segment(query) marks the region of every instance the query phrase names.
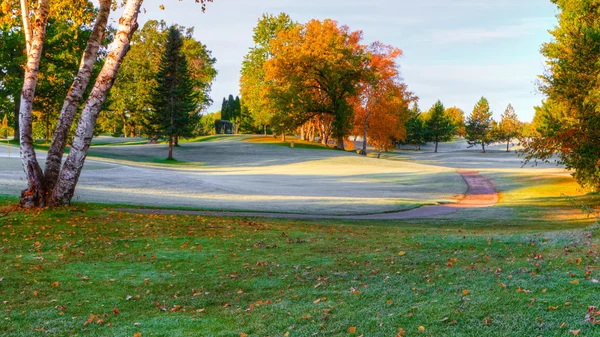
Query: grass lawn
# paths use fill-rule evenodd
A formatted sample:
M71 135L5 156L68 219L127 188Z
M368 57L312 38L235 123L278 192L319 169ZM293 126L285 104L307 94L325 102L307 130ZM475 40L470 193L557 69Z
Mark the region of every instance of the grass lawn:
M261 136L253 136L246 139L243 141L254 143L266 144L287 147L291 147L291 142L294 141L294 148L308 149L317 150L337 150L332 147L328 147L319 143L301 140L299 137L295 137L291 136L287 137L288 141L282 142L281 137L275 138L271 135L267 137Z
M0 220L1 253L0 294L3 310L0 319L0 334L20 336L132 336L138 332L143 336L395 336L403 329L406 336L570 336L570 330L581 330L579 336L596 336L598 327L584 320L590 306L600 306L598 291L599 229L591 219L549 220L540 215L518 221L453 219L401 222L297 221L124 214L107 208L80 205L76 208L41 212L12 211Z

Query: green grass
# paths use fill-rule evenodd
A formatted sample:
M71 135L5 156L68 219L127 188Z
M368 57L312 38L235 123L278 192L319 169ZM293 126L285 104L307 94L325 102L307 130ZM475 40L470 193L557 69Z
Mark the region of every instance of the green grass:
M101 146L123 146L140 145L144 145L148 143L148 140L145 140L141 141L125 141L116 143L112 142L93 142L90 147ZM163 141L159 142L157 143L166 143Z
M595 279L600 279L600 272L595 267L599 257L600 232L591 219L554 220L527 219L514 223L501 219L471 220L467 219L423 220L406 222L344 221L297 221L127 214L96 206L77 205L78 208L39 212L14 211L0 219L1 267L0 298L3 310L0 319L0 334L20 336L131 336L138 331L144 336L241 336L285 336L349 336L348 327L356 327L356 336L395 336L401 327L408 336L569 336L569 329L581 329L581 336L596 334L597 328L584 321L589 306L600 306ZM425 326L425 332L419 333L418 326Z
M291 141L288 141L282 142L280 138L274 138L271 136L267 137L261 136L254 136L244 140L247 142L265 144L287 147L291 147L291 142L292 141L294 142L294 148L308 149L319 150L337 150L334 148L330 147L317 143L307 141L303 141L296 137L288 137Z
M159 158L147 156L140 155L133 157L129 155L124 155L116 153L98 151L92 150L88 150L88 156L92 159L98 160L107 159L111 161L116 161L125 164L150 164L151 167L153 164L160 167L163 166L191 166L196 167L205 165L201 162L194 162L180 161L175 159L171 160L164 158Z

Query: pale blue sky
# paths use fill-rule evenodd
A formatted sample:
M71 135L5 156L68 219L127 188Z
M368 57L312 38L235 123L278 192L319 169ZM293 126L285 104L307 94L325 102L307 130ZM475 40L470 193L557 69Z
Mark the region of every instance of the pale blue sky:
M207 12L202 14L199 6L191 0L146 0L143 6L148 12L139 16L141 24L149 19L163 19L170 24L174 23L195 27L195 37L205 43L217 59L218 76L213 86L212 97L215 103L208 111L219 110L222 97L238 93L239 72L243 57L252 45L252 30L261 14L287 12L295 21L305 22L312 18L322 19L332 18L354 30L363 30L366 44L376 40L402 48L404 55L400 60L401 71L408 86L420 99L421 109L427 109L439 98L447 107L457 106L469 114L478 99L483 95L489 100L496 117L512 102L521 120L530 121L534 112L533 108L544 97L536 91L535 82L538 74L542 74L544 61L539 52L540 45L551 38L547 31L556 24L554 5L548 0L384 0L377 1L357 0L216 0L208 5ZM160 4L165 4L165 12L158 9Z

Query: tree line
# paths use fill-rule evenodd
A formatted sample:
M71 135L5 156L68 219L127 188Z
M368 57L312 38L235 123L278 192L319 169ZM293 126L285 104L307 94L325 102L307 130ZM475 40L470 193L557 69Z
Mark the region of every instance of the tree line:
M526 137L531 136L527 129L527 123L520 122L513 107L510 103L501 116L501 120L497 122L493 120L493 113L486 98L482 97L475 105L471 114L465 117L464 111L456 107L446 109L439 99L427 112L422 112L416 102L412 107L409 114L409 118L406 122L407 135L402 143L414 145L416 150L420 150L420 146L425 143L434 143L434 152L438 152L439 143L449 141L455 137L463 137L470 146L480 146L484 154L488 145L499 142L506 144L506 151L510 152L510 146L513 141L521 142Z
M482 98L466 121L464 112L455 106L446 110L439 100L429 111L422 113L418 106L418 97L409 91L400 74L398 60L402 53L401 49L378 42L368 45L362 44L362 31L352 31L332 20L312 20L304 24L294 22L286 13L277 16L266 14L262 16L254 30L254 45L244 59L241 72L240 85L242 107L255 127L262 127L265 131L268 126L285 139L285 133L297 133L304 140L320 140L325 146L334 138L337 149L345 149L349 135L363 139L361 153L366 154L368 144L380 152L385 151L399 143L412 144L419 150L422 143L433 142L437 153L439 143L447 141L456 136L465 137L471 146L481 146L483 153L488 144L498 141L509 143L520 136L523 127L510 105L499 123L494 123L487 99Z

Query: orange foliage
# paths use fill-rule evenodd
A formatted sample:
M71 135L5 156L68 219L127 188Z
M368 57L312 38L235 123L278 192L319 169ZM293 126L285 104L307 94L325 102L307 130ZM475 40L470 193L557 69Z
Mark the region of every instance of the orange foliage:
M375 42L368 48L369 56L369 73L363 79L359 87L358 97L351 99L355 111L354 132L362 136L366 135L369 144L373 146L379 151L386 151L393 146L393 141L402 140L406 138L406 129L403 123L409 118L408 105L416 99L408 90L406 84L402 82L396 61L402 54L401 50L392 46L385 45L379 42Z

